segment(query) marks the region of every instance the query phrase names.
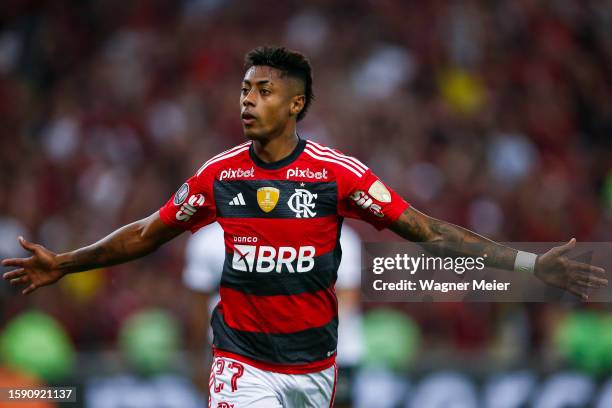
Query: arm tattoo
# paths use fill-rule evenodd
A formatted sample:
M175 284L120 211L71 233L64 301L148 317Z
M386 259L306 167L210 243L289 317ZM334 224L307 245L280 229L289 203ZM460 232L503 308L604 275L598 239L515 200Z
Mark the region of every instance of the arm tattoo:
M142 239L143 223L140 221L125 226L117 230L94 244L60 255L59 258L58 267L68 273L78 272L88 270L119 264L141 257L155 250L161 242L160 240Z
M456 257L462 256L479 257L484 257L486 265L509 270L513 270L517 251L511 248L507 247L459 226L427 216L413 208L408 208L389 228L406 240L427 244L426 248L438 255Z
M101 265L104 253L104 249L102 247L94 245L71 252L72 256L61 261L58 266L69 273L72 272L77 272L82 270L93 269Z

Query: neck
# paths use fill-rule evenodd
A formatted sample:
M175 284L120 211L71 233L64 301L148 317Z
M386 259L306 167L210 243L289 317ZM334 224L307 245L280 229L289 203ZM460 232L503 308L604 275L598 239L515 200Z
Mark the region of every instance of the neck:
M255 154L264 162L271 163L279 161L290 155L296 147L299 139L294 130L292 133L290 133L266 140L257 140L253 141L253 146Z

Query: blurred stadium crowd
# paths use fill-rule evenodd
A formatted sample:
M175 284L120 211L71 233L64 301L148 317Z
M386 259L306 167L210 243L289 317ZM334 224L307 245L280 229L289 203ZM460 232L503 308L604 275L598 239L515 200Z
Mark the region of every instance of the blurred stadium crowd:
M299 128L301 135L335 147L362 160L412 204L432 216L454 222L500 241L599 241L612 241L612 3L603 1L402 1L384 0L330 1L140 0L68 1L2 0L0 10L0 257L22 255L15 236L22 235L59 252L93 242L117 227L155 212L205 159L242 141L238 104L243 54L259 44L281 44L307 53L314 68L315 104ZM573 307L548 304L386 304L407 317L420 339L409 365L397 365L407 376L455 367L475 378L512 368L531 368L538 376L568 367L585 370L600 383L612 372L612 343L610 326L608 304ZM121 326L135 312L159 307L176 319L179 338L194 313L181 280L186 237L181 237L143 260L105 270L76 275L24 299L6 284L0 284L0 332L20 313L37 309L57 320L80 356L73 379L98 373L93 357L117 346ZM555 341L563 323L566 333L583 326L589 335L576 340ZM596 357L581 349L563 359L561 343L599 350ZM392 234L373 235L368 225L355 225L365 239L392 240ZM366 311L383 305L363 304Z

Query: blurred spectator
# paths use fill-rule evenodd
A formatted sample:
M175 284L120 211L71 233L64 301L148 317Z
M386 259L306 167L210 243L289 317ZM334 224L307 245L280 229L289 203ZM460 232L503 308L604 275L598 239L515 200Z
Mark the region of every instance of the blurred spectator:
M45 385L33 377L18 371L14 369L5 367L0 364L0 384L3 388L18 389L39 389ZM19 402L19 408L53 408L57 406L54 402L42 401L28 401ZM11 403L12 406L15 403Z
M408 398L409 385L404 376L405 371L414 360L420 346L420 333L413 321L398 311L382 308L369 311L364 317L363 321L366 352L364 354L361 366L357 373L353 393L354 406L358 408L375 406L393 408ZM429 406L422 404L416 406Z
M91 408L146 408L150 407L169 408L173 407L188 408L204 407L204 401L198 397L197 393L187 378L177 374L173 368L176 361L180 343L179 327L175 321L167 312L152 310L137 313L124 322L120 335L120 344L122 353L129 364L129 368L122 374L104 377L94 377L87 382L85 389L86 407Z
M74 386L72 374L75 356L74 351L63 329L54 319L40 312L25 312L10 320L0 336L0 386L13 389L38 389L48 386ZM18 405L28 408L51 408L58 405L53 402L41 400L21 402Z
M49 384L58 384L69 379L74 367L75 359L74 350L63 328L53 319L47 315L39 312L32 311L23 313L11 320L7 325L0 338L0 356L6 365L29 374Z

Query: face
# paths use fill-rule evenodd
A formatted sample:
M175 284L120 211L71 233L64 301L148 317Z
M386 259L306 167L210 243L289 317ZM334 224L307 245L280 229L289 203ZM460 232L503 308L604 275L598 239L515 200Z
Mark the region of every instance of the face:
M300 81L283 75L279 70L266 66L254 66L247 71L242 82L240 101L242 125L245 136L252 140L265 140L281 134L294 126L297 115L304 106L304 91Z

